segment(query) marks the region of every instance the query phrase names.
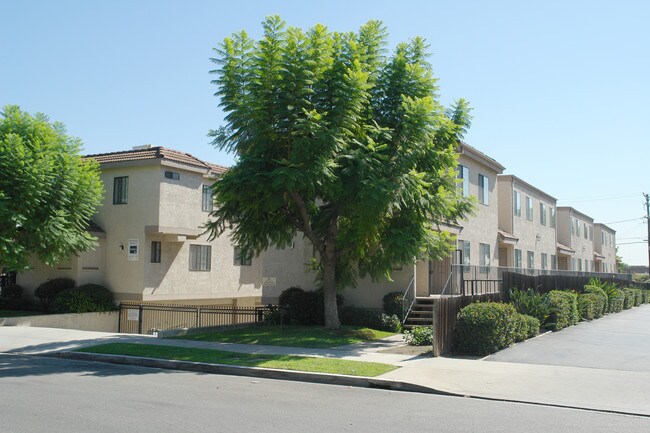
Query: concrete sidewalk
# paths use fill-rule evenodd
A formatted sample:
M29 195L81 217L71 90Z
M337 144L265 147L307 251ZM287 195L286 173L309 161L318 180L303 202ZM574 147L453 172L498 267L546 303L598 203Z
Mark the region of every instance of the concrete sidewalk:
M329 357L393 364L402 367L379 377L387 383L396 383L395 389L419 390L454 394L464 396L516 401L627 413L650 416L650 367L648 372L502 362L463 358L403 355L381 352L385 349L401 345L401 336L396 336L377 342L326 349L317 349L160 339L149 336L101 333L45 328L0 327L0 352L30 354L50 354L108 342L127 342L224 350L236 352ZM347 377L341 377L340 384L351 384ZM300 380L300 374L295 374L291 380ZM328 379L329 383L337 383L335 377ZM369 387L374 385L368 380Z

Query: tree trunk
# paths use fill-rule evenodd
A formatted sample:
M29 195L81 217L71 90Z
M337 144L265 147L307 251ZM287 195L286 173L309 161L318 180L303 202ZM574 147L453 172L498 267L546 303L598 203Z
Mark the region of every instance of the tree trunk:
M336 297L336 262L335 255L330 251L326 251L330 248L329 244L321 259L323 268L324 296L324 311L325 327L329 329L336 329L340 327L340 323L338 313Z

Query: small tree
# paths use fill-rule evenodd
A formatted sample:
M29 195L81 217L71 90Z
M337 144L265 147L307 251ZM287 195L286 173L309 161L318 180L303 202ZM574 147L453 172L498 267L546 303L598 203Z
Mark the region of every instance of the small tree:
M79 155L81 140L66 135L65 127L59 122L51 123L44 114L31 115L22 111L16 106L6 106L0 116L0 208L0 269L22 270L28 266L29 255L33 255L46 264L52 265L74 254L92 247L96 240L86 230L92 217L101 201L103 190L97 163L89 160L83 160Z
M335 291L354 284L357 276L390 277L391 268L425 258L438 259L449 254L451 235L437 229L437 223L459 219L471 211L471 203L461 198L456 186L456 149L460 135L469 124L468 104L461 99L448 113L436 100L437 86L427 59L427 46L421 37L399 44L392 55L386 56L386 30L380 21L369 21L356 33L336 33L319 24L306 32L294 27L287 28L278 16L265 19L263 38L255 43L244 31L224 40L217 51L216 94L225 113L226 126L211 132L216 147L237 153L237 163L213 186L216 206L208 227L214 237L232 225L232 239L245 251L258 253L273 245L283 248L291 243L296 232L302 232L318 252L314 262L324 288L325 322L330 329L339 326Z

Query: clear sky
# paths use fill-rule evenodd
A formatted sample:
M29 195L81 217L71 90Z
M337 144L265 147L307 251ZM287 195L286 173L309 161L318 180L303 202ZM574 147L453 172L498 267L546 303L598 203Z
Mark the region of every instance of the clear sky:
M253 37L259 36L263 17L279 13L289 24L305 28L321 22L333 30L355 30L369 19L381 19L388 26L391 46L416 35L427 38L444 105L462 96L472 102L474 119L465 141L504 164L507 170L559 199L559 205L570 205L615 229L623 258L628 264L647 264L646 226L641 192L650 192L649 108L650 94L650 2L646 1L428 1L230 1L64 1L0 0L0 105L15 104L30 112L42 112L67 125L69 134L83 138L86 153L117 151L148 143L186 151L208 161L229 165L233 158L210 147L206 132L221 125L222 117L208 71L214 66L210 61L215 46L231 33L244 29Z

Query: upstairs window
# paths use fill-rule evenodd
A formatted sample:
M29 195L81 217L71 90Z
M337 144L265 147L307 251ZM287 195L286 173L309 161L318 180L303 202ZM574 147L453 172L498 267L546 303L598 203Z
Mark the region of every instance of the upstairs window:
M589 240L593 240L593 226L590 225L589 228Z
M113 199L113 204L128 204L128 176L123 176L114 178Z
M544 226L546 226L547 222L547 217L546 206L544 203L540 203L540 224Z
M479 183L478 187L479 193L479 202L485 205L489 205L489 178L479 173L478 177Z
M521 217L521 193L518 191L514 191L513 199L513 203L514 215L520 217Z
M584 230L584 238L587 239L588 237L588 231L587 224L585 223L583 224Z
M526 219L532 221L533 219L533 202L532 198L527 196L526 199Z
M555 228L556 226L556 212L555 208L551 207L550 209L549 207L550 219L550 226L551 228Z
M461 181L458 185L459 190L465 198L469 196L469 169L462 165L458 165L458 177Z
M192 271L210 271L211 267L211 246L207 245L190 245L189 270Z
M180 178L180 174L176 172L169 171L165 171L165 178L173 180L179 180Z
M202 211L211 212L213 209L213 203L212 190L210 186L204 185L202 187Z
M159 241L152 241L151 244L151 263L161 263L161 242Z
M243 254L241 249L239 247L235 247L234 250L234 265L237 266L251 266L252 262L252 256L251 254L245 255Z

